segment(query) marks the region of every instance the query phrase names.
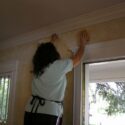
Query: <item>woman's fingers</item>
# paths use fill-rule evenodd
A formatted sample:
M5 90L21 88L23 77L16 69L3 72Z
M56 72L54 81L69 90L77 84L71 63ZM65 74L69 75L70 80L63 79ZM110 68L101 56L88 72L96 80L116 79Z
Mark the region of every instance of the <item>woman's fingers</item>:
M87 31L85 30L83 31L81 31L81 40L89 41L89 35Z
M87 31L88 30L84 30L80 32L80 44L85 44L83 45L87 44L90 38L89 39L89 35Z
M51 41L53 42L59 38L57 34L55 33L51 35Z

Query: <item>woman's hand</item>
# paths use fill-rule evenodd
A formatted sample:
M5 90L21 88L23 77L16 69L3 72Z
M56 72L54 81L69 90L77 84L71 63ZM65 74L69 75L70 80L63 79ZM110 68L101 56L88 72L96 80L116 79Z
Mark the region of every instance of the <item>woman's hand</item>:
M80 46L83 45L84 46L88 43L89 39L89 35L87 31L85 30L83 31L81 31L80 34Z
M58 35L55 33L51 35L51 42L55 42L58 38L59 39Z
M73 66L76 67L80 62L84 53L85 46L89 40L89 36L86 30L80 32L80 38L79 36L80 42L79 48L73 57L71 58L73 62Z

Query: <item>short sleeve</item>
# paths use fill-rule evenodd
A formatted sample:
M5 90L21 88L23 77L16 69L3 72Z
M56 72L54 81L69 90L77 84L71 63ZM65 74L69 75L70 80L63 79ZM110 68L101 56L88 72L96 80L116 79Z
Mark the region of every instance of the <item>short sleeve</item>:
M65 60L61 60L57 61L58 65L57 63L59 72L62 72L60 73L65 74L69 72L73 69L73 63L71 59L63 59Z

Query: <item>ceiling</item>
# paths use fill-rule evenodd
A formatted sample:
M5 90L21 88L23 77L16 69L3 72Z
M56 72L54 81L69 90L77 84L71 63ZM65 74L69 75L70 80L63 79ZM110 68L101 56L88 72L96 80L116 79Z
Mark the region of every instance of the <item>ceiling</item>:
M34 30L41 28L45 26L59 22L82 15L83 15L87 13L92 12L99 9L108 7L118 4L125 1L123 0L1 0L0 3L0 42L3 41L7 40L9 39Z

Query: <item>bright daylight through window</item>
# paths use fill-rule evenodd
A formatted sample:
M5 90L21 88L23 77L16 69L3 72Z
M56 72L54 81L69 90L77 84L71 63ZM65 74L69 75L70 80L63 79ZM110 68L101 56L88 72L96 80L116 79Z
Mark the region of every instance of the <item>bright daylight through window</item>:
M120 125L124 125L125 123L124 121L123 123L125 116L125 82L106 82L104 83L90 83L89 86L89 125L118 125L120 122Z
M9 98L10 84L10 77L8 76L0 76L0 125L2 122L2 125L6 124L8 116L8 110Z

